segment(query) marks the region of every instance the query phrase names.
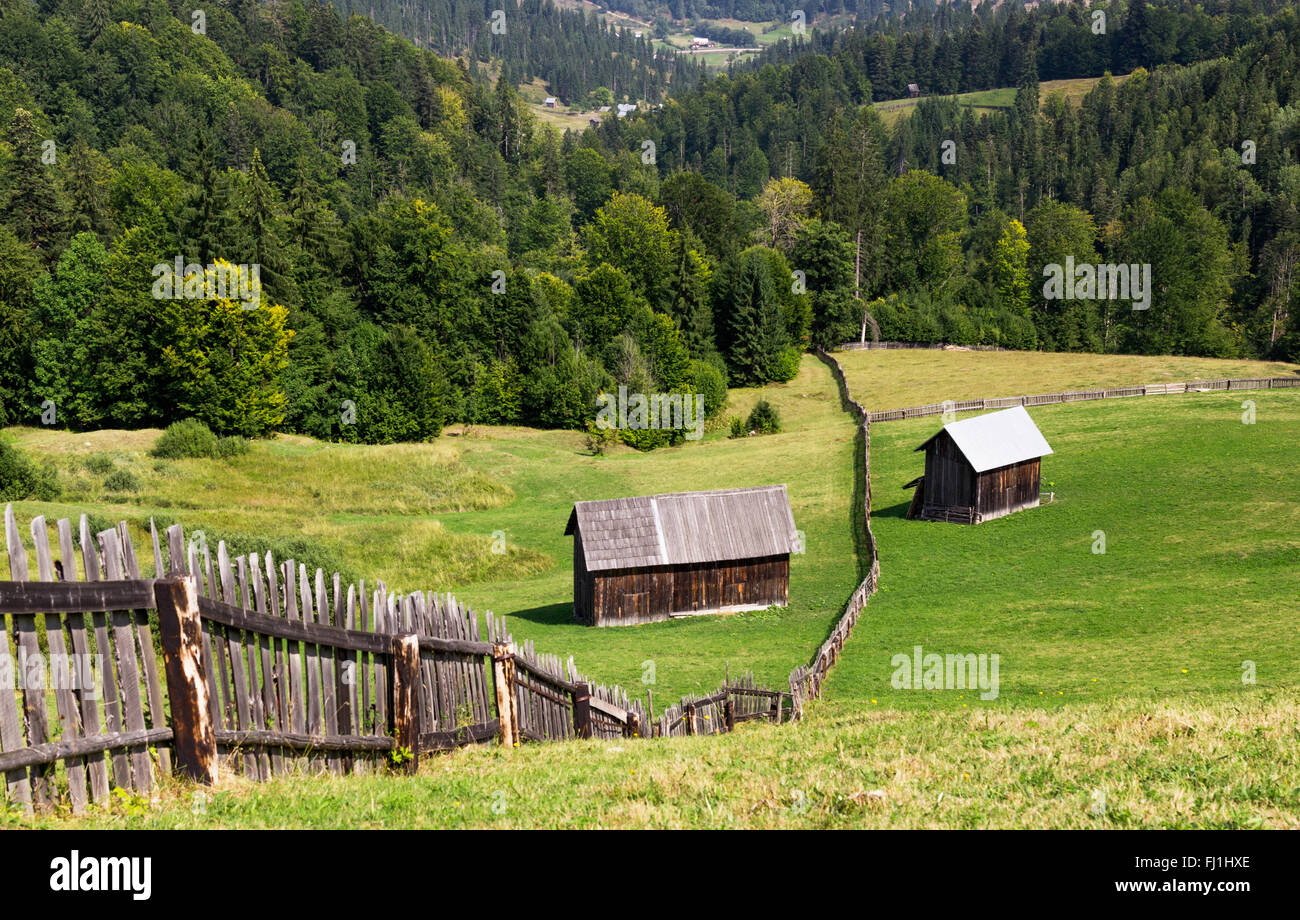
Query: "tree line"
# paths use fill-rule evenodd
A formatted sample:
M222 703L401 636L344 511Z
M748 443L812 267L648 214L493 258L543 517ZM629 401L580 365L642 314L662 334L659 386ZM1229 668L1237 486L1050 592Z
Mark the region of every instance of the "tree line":
M870 105L871 86L849 82L838 50L683 87L660 108L561 136L537 124L510 77L474 71L321 2L236 0L206 9L206 29L197 33L188 7L152 0L63 0L40 6L9 0L0 21L0 342L0 422L88 428L158 426L195 416L221 435L295 431L322 438L379 442L432 438L449 422L589 427L601 392L703 393L708 416L719 419L728 388L792 379L804 348L865 336L1078 349L1294 356L1298 128L1295 12L1272 14L1227 57L1101 79L1080 105L1040 94L1031 42L1013 105L987 118L937 98L888 128ZM1154 292L1147 311L1122 301L1043 299L1041 268L1068 259L1152 264ZM258 266L257 308L206 283L233 266ZM645 429L622 434L640 448L672 443L681 432ZM171 296L155 297L159 270L179 258L183 269ZM1243 162L1242 140L1255 143L1255 162Z

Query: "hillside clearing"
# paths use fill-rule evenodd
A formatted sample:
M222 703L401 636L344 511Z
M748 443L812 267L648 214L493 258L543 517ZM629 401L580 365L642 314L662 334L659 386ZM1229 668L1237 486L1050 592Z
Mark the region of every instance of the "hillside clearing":
M782 434L732 440L716 429L699 441L646 453L619 446L602 456L591 456L582 433L506 427L454 427L432 444L377 446L330 444L292 435L254 443L250 454L230 460L157 461L147 453L159 431L74 433L35 429L8 429L18 445L58 467L61 485L74 496L59 503L18 502L15 509L23 521L42 513L49 521L89 511L104 523L126 518L134 525L134 541L147 557L149 517L213 534L237 533L242 545L305 537L371 585L380 577L395 590L449 591L478 611L507 615L515 640L533 639L539 650L572 657L593 680L621 684L642 698L650 690L659 709L686 692L714 690L726 672L752 669L766 684L783 687L790 669L809 660L858 581L849 514L853 491L853 423L841 409L833 380L823 363L807 356L795 380L759 390L732 390L725 415L745 416L760 397L769 399L783 416ZM623 629L597 629L572 623L572 540L563 533L573 503L578 500L786 482L796 526L805 532L807 551L792 558L790 607L687 619ZM90 456L103 456L140 478L138 493L107 493L103 476L84 469Z
M836 353L855 399L871 410L885 410L961 400L1059 392L1067 390L1234 377L1292 376L1300 372L1300 365L1265 361L1190 357L1006 351L995 352L954 349L891 349L883 350L850 350Z
M1294 475L1294 446L1300 439L1300 390L1264 390L1051 405L1029 410L1054 452L1042 460L1042 490L1055 492L1055 502L976 526L905 520L912 490L901 487L923 471L923 458L913 450L942 424L937 417L872 425L873 525L881 560L880 587L826 686L832 700L892 708L948 708L1050 706L1113 697L1173 700L1197 691L1240 692L1246 676L1271 689L1294 693L1300 682L1294 663L1300 659L1300 482ZM1000 689L995 703L980 703L975 692L895 690L893 655L910 655L918 644L928 653L1000 655ZM1242 424L1243 398L1256 403L1256 423Z

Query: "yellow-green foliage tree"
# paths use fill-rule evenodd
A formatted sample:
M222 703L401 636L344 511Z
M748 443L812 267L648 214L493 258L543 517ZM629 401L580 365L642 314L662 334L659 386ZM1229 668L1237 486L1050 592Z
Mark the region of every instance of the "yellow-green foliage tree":
M283 306L261 303L253 307L243 300L219 297L208 299L164 299L160 318L165 331L162 355L168 387L180 415L191 415L204 421L217 433L254 437L275 429L283 420L287 403L281 376L288 363L288 348L293 332L286 327L288 312ZM211 270L204 277L214 284Z
M1020 315L1029 315L1030 292L1028 269L1028 258L1030 247L1026 230L1019 220L1012 218L1008 222L996 246L994 271L998 293L1003 306Z

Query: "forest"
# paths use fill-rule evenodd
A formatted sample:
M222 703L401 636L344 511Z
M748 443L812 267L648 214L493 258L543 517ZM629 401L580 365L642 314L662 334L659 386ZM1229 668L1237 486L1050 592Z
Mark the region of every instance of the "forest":
M664 70L627 34L587 29L547 4L507 6L507 21L553 24L494 37L484 16L477 37L462 39L467 7L416 43L318 0L230 1L195 10L159 0L4 0L0 24L0 424L51 424L76 430L159 426L194 416L220 434L255 436L281 431L379 443L433 438L450 422L590 429L601 392L702 393L712 423L721 422L728 388L792 379L802 350L865 337L1063 350L1276 357L1300 356L1292 307L1300 281L1300 22L1294 9L1274 2L1065 4L1049 9L937 7L779 46L754 65L714 77ZM640 78L627 98L664 103L563 136L535 119L517 84L574 75L570 95ZM1148 310L1122 300L1044 298L1044 266L1071 262L1149 264L1153 287ZM259 267L259 306L211 292L201 281L228 266ZM918 80L929 97L888 127L871 104ZM980 116L945 94L1015 86L1014 104ZM1101 78L1078 104L1039 87L1060 75ZM188 295L156 298L157 270L181 260ZM641 449L673 443L680 431L623 431ZM514 35L520 43L502 59L490 43ZM1106 32L1093 33L1089 9L1109 13Z

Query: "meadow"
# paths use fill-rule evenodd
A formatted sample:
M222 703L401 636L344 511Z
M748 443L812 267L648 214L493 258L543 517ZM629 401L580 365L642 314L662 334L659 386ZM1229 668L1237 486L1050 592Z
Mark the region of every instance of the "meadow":
M1148 356L1078 353L1028 352L987 352L953 348L940 350L920 349L859 350L836 352L855 399L871 410L883 410L970 399L1058 392L1066 390L1210 379L1285 376L1300 374L1300 366L1281 362L1177 356Z
M205 791L173 779L150 802L129 795L78 820L62 814L37 818L36 826L114 828L916 828L1052 827L1067 828L1300 828L1300 710L1293 696L1254 690L1229 701L1188 696L1160 703L1117 700L1058 708L972 711L864 710L832 701L818 704L810 719L788 725L742 724L734 734L654 741L556 743L508 749L488 745L424 759L416 776L286 777L259 785L229 776Z
M66 499L58 503L16 503L18 518L75 516L85 510L102 522L128 519L138 548L146 548L149 518L202 529L214 540L235 537L241 548L295 539L371 585L379 577L395 590L449 591L481 613L505 614L516 641L534 639L538 650L571 656L592 679L653 693L657 709L686 692L714 690L728 669L751 669L768 684L784 686L789 670L811 658L858 580L851 528L853 427L824 364L807 356L798 376L788 384L731 392L725 416L745 416L761 395L777 407L785 423L782 433L731 440L720 427L698 441L643 454L624 446L593 456L582 433L499 427L453 427L433 444L372 447L321 442L289 436L254 443L251 453L228 460L158 461L147 453L160 431L71 433L37 429L9 429L17 445L56 464ZM690 618L626 629L595 629L572 623L572 538L563 535L574 501L632 495L786 482L797 527L805 532L806 552L793 557L790 607L718 617ZM113 494L105 488L104 462L138 477L139 491Z
M873 526L881 561L880 588L826 685L830 699L888 709L1053 707L1112 698L1171 699L1198 692L1237 697L1251 685L1294 693L1300 681L1295 665L1300 656L1300 481L1294 474L1294 446L1300 439L1300 390L1265 390L1059 404L1029 410L1054 452L1042 461L1042 491L1056 494L1049 504L973 527L905 519L912 491L901 487L924 470L923 456L913 450L942 424L934 417L872 426ZM971 692L893 690L891 658L919 646L936 653L999 655L1001 690L995 702L984 702ZM1255 403L1255 424L1243 424L1244 400Z
M908 521L903 517L922 459L913 449L942 424L937 417L876 424L872 429L873 527L881 555L881 583L818 700L795 726L744 725L734 735L641 742L490 746L425 759L416 777L283 778L258 786L230 776L196 802L194 788L170 779L152 803L126 797L75 822L65 814L37 818L41 826L152 827L1300 827L1299 705L1300 493L1292 455L1300 436L1300 390L1262 390L1038 406L1030 412L1055 451L1043 462L1043 487L1055 501L978 527ZM653 691L657 709L683 692L714 688L726 667L777 684L821 642L858 578L851 534L853 428L824 365L808 357L790 385L732 391L726 415L744 415L759 397L777 404L786 427L782 434L731 440L715 429L700 442L643 454L624 448L593 456L581 434L510 428L456 428L432 445L368 448L281 437L232 460L159 463L146 454L157 432L72 434L11 428L16 441L55 460L65 485L89 479L87 457L104 455L141 476L138 495L112 495L91 484L77 504L21 503L19 517L87 510L106 518L180 515L187 525L318 541L349 564L401 588L450 589L477 609L508 614L516 637L573 657L592 678ZM791 607L620 629L596 629L570 624L571 574L564 525L574 500L785 481L808 552L792 559ZM1191 359L921 351L841 353L855 396L875 408L997 393L1040 392L1090 385L1286 373L1288 367ZM999 694L893 688L893 657L920 645L927 652L999 655ZM1254 402L1254 424L1243 424L1243 401ZM444 557L457 547L472 564Z

